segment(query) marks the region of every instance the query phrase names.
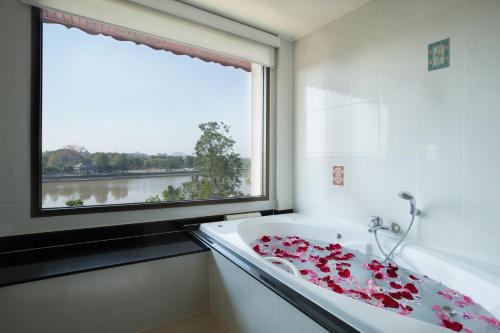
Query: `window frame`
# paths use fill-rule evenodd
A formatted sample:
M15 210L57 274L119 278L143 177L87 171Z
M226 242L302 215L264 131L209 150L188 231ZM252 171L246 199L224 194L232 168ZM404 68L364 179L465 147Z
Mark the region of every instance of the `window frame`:
M70 207L42 208L42 111L43 53L43 30L40 9L32 7L31 34L31 140L31 217L41 217L86 214L153 209L160 209L180 207L189 207L205 205L215 205L261 201L269 201L270 149L270 93L271 89L270 85L271 69L263 66L263 85L264 89L263 96L263 127L262 185L263 193L259 196L248 196L218 199L211 199L189 200L173 202L143 203L132 203Z

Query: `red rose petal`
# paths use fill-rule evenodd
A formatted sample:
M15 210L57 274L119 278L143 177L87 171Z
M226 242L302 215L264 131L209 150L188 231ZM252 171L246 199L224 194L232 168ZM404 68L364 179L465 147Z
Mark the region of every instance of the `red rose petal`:
M386 272L387 272L387 274L390 278L394 278L398 277L398 276L395 270L394 270L390 268L388 268Z
M453 322L445 319L442 321L444 326L445 327L452 330L456 332L460 332L463 328L463 326L462 324L458 322Z
M419 279L413 275L411 273L408 277L413 280L418 281Z
M339 270L338 273L338 275L344 278L348 278L350 275L350 271L347 269L342 269L344 270Z
M269 236L265 235L261 238L261 240L259 241L264 242L266 243L271 241L271 238Z
M297 247L297 252L302 253L306 252L308 249L308 247L306 246L301 246Z
M401 296L406 299L408 300L412 300L414 299L413 295L409 292L405 290L401 291Z
M340 244L336 243L338 244L330 244L326 247L325 248L326 250L333 251L340 250L342 248Z
M343 293L343 289L337 284L336 283L332 283L331 286L329 283L329 285L334 292L341 294Z
M384 276L383 275L381 272L378 272L373 276L377 279L383 279Z
M381 263L376 260L371 260L373 261L369 264L368 265L369 269L374 271L378 271L382 268L384 267Z
M395 289L401 289L402 287L402 285L392 281L391 280L390 285L391 287Z
M394 300L394 299L389 296L386 295L382 301L382 303L385 307L394 308L399 308L399 303Z
M401 293L402 292L390 292L389 295L395 299L400 300L402 296Z
M407 283L404 287L409 291L414 294L417 294L418 293L418 289L411 283Z

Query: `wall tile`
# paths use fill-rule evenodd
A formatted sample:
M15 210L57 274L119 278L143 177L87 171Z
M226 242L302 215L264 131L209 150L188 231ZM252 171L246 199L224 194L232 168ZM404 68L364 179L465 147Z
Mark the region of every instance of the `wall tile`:
M89 284L89 275L72 275L65 277L49 279L29 284L30 294L30 306L23 311L29 310L29 327L28 332L45 332L49 333L60 332L76 332L89 333L93 331L92 327L93 315L97 314L94 307L97 299L96 297L93 302L89 296L95 292Z
M473 7L474 10L467 13L465 20L465 63L466 61L465 72L466 78L472 82L476 81L500 76L500 45L498 41L498 36L496 32L500 31L500 1L475 1L476 6ZM468 5L472 6L471 1L468 1Z
M314 111L307 112L306 117L307 153L318 153L325 152L326 150L327 139L326 134L326 109Z
M444 78L441 80L434 80L425 78L419 88L418 93L417 111L419 112L418 121L418 151L455 151L461 146L463 138L463 103L464 89L463 82L449 82Z
M381 168L381 203L382 201L381 213L387 224L394 222L400 224L402 228L406 228L410 221L409 208L409 204L401 199L398 195L400 191L407 191L416 195L417 183L416 158L416 153L412 152L392 152L390 153L382 153L380 162ZM414 229L409 237L414 238L416 233Z
M473 150L465 152L464 158L464 252L468 255L477 259L497 263L499 262L498 255L500 252L500 243L497 238L500 233L500 225L498 222L498 214L495 208L500 206L500 197L497 192L500 187L500 179L498 176L498 170L500 170L500 155L494 150Z
M0 288L0 311L1 315L0 326L0 332L5 333L24 333L28 332L29 314L27 310L29 309L29 288L26 284L18 285Z
M465 93L464 128L464 148L467 153L477 150L486 151L492 149L492 144L499 143L500 115L499 109L500 101L500 76L495 78L490 78L467 83ZM497 64L500 65L500 59Z
M327 108L326 107L326 90L321 88L317 88L312 86L306 88L306 93L305 91L306 99L306 111L313 111L323 109Z
M378 100L370 102L351 104L350 133L351 152L361 152L365 153L370 152L378 152L380 149L380 113Z
M380 156L377 154L352 154L350 160L349 168L345 169L346 175L346 189L352 201L353 210L352 213L352 222L360 225L364 227L370 222L370 216L381 214L381 185Z
M340 153L345 153L349 152L350 129L349 120L350 116L349 111L349 106L344 106L336 108L330 108L326 110L326 145L325 149L327 152Z
M167 260L160 260L139 264L137 269L138 279L140 282L139 289L140 295L138 303L143 312L145 327L154 327L158 325L187 315L188 313L179 310L178 304L183 302L183 295L179 286L185 278L190 279L182 274L183 267L192 261L186 257L177 257Z
M463 218L462 214L463 210L462 185L463 174L462 161L462 151L452 153L426 152L418 155L417 170L418 188L416 194L418 201L418 205L422 212L417 225L418 233L417 237L420 242L426 245L437 248L441 247L445 249L449 252L457 253L462 251L463 239Z

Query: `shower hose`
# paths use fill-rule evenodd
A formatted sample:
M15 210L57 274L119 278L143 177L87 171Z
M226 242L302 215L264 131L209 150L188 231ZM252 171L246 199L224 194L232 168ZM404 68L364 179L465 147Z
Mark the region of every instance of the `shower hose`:
M377 235L377 230L374 230L374 237L375 235L376 242L380 251L384 257L384 259L382 263L384 263L389 260L392 255L405 239L410 231L414 222L415 218L415 213L412 213L412 216L411 221L407 229L402 237L398 242L387 255L384 250L383 250Z

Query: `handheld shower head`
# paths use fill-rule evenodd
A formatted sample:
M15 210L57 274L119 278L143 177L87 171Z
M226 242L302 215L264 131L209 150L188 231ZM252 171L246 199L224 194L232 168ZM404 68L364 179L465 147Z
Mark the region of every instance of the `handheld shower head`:
M413 215L419 215L420 211L416 208L416 201L414 197L411 193L406 191L403 191L399 193L399 197L405 200L411 201L410 202L410 214Z

